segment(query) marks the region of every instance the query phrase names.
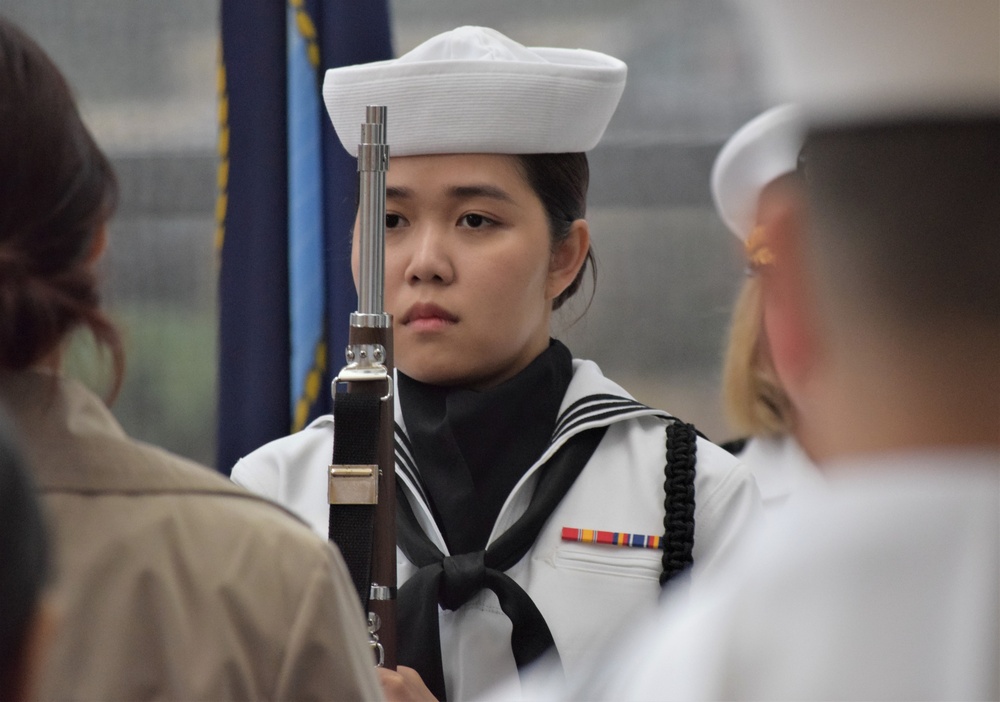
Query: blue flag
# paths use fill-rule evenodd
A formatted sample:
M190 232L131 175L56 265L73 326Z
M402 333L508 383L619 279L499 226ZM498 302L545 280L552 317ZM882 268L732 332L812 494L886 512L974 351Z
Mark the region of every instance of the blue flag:
M326 68L391 58L391 46L387 0L288 0L287 4L261 0L221 0L222 45L219 78L220 150L217 247L219 254L219 381L217 469L228 474L237 459L266 442L303 428L313 417L330 411L330 373L340 368L346 345L349 315L357 305L350 269L350 241L357 181L356 162L340 145L322 103L320 89Z

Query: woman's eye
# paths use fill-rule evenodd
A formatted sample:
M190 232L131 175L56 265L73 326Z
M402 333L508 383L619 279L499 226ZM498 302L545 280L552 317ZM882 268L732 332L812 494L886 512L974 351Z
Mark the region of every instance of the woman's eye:
M491 220L483 215L472 213L474 214L468 214L463 216L460 221L463 226L474 229L482 228L484 226L495 223Z
M385 225L387 229L395 228L399 226L402 222L402 217L399 215L390 213L386 215L385 221Z

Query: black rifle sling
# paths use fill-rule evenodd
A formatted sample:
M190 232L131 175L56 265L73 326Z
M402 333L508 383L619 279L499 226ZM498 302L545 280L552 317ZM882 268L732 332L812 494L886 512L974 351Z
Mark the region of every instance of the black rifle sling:
M334 396L334 430L333 465L377 465L378 442L380 423L381 401L379 395L374 393L338 393ZM330 504L329 539L337 545L349 570L363 607L363 611L367 611L371 582L371 568L375 504Z

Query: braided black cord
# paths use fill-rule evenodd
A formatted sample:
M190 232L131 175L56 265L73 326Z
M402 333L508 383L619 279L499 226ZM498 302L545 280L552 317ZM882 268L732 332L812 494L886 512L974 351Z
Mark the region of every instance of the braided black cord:
M661 586L693 564L693 558L695 494L694 486L697 434L695 426L674 420L666 427L666 462L664 487L665 497L664 535L662 562L663 569L660 575Z

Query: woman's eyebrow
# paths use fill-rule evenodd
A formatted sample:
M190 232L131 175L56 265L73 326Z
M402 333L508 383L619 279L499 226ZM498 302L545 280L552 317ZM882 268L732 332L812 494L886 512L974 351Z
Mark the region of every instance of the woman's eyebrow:
M479 197L497 200L503 202L514 203L514 199L504 190L496 186L487 184L471 184L451 187L448 192L451 199L466 199Z
M395 186L387 186L386 191L386 197L393 199L409 199L413 197L413 192L410 188Z
M514 199L506 190L490 184L453 185L447 189L447 198L454 200L461 200L475 198L486 198L509 203L515 203ZM402 186L386 186L386 199L403 200L409 200L415 198L415 190Z

